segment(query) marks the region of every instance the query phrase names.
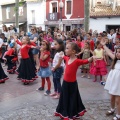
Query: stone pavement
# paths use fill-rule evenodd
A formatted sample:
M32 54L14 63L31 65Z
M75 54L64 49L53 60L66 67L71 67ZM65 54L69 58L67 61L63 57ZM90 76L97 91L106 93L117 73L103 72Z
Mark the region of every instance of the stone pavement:
M5 84L0 84L0 120L60 120L60 119L53 116L53 114L57 105L58 100L55 100L48 96L44 96L43 93L45 92L42 92L36 91L36 88L38 88L40 84L40 78L33 83L27 86L24 86L20 81L16 80L17 75L9 75L9 79L10 78ZM109 108L110 103L109 98L108 92L104 90L104 87L100 85L99 81L95 83L92 82L93 78L89 79L80 77L80 70L78 70L77 76L78 84L81 96L84 103L86 107L87 111L87 113L80 119L83 120L110 120L113 118L111 117L106 117L105 114L106 110L110 109ZM53 92L53 88L52 86L52 90ZM7 69L5 68L4 68L5 70Z
M37 102L33 104L28 104L22 107L19 107L13 110L10 110L4 113L1 113L0 116L0 120L60 120L60 119L53 116L53 114L55 110L57 102L58 101L53 100L51 103L51 100L48 104L48 102L44 103L41 104L41 102ZM80 120L109 120L113 118L111 117L106 117L105 114L106 110L110 109L109 108L109 101L107 100L103 100L101 101L92 101L84 102L88 112L84 115L84 116L83 118L82 116Z

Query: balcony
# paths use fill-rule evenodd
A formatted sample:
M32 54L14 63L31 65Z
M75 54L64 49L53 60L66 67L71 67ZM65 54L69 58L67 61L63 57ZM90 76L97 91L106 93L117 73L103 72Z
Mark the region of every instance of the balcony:
M59 19L59 13L48 13L47 18L48 21L58 21Z

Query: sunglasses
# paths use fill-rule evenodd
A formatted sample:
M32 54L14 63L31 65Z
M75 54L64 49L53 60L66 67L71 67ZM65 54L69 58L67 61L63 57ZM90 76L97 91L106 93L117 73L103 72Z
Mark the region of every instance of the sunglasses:
M34 29L30 29L33 30L34 32Z

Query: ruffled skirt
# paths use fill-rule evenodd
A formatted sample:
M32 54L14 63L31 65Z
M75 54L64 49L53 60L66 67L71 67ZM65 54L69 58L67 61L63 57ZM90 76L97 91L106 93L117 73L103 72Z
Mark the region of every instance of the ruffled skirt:
M5 73L1 65L1 62L0 64L0 83L2 83L6 81L8 79L9 79L7 75Z
M59 101L55 114L55 116L58 116L63 119L64 118L68 118L72 119L79 118L81 116L83 116L86 111L81 99L80 94L78 88L78 86L77 81L71 83L69 82L63 81L62 88Z
M19 67L16 71L18 75L18 79L21 80L23 81L21 82L27 83L34 82L32 81L36 80L37 76L36 77L35 68L34 70L33 65L30 58L26 58L28 59L21 59L21 62Z
M7 72L12 73L14 73L16 69L16 61L12 61L12 59L15 57L13 56L6 56L7 62L7 67L8 65Z
M107 74L107 70L105 61L103 60L98 60L97 59L96 64L95 66L93 62L91 65L90 72L90 74L95 75L106 75Z

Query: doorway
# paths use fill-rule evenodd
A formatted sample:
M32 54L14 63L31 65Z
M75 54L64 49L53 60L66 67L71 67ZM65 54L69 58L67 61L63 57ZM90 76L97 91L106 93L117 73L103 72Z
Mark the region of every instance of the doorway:
M66 26L66 31L71 31L71 26Z
M109 30L114 29L116 31L117 28L120 28L120 25L106 25L106 31L111 31Z

